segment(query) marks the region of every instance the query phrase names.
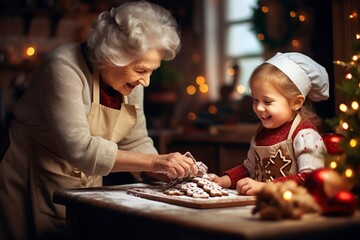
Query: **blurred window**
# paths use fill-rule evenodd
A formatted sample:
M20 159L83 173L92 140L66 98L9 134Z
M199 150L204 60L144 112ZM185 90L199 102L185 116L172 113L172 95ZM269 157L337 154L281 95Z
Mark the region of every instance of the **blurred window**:
M225 57L227 61L227 68L235 64L238 64L240 68L240 75L238 80L238 84L243 86L247 91L244 93L249 93L248 86L248 80L253 70L264 61L263 56L263 48L256 36L254 32L252 32L250 20L252 16L253 8L257 5L257 0L226 0L225 7L225 29L224 27L225 35Z

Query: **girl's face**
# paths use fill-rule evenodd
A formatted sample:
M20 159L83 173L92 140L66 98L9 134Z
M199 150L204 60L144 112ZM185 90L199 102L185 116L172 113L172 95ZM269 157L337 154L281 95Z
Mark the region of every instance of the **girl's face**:
M285 123L292 120L297 112L293 111L294 103L285 98L269 81L258 78L252 81L250 85L253 102L253 109L254 111L262 122L263 126L266 128L275 128L279 127Z
M150 77L153 71L159 67L161 63L163 56L163 52L159 50L150 50L140 59L131 63L128 65L123 67L117 66L106 66L100 69L100 73L103 80L106 85L111 86L115 90L119 92L123 95L129 95L136 86L141 85L147 87L150 83Z

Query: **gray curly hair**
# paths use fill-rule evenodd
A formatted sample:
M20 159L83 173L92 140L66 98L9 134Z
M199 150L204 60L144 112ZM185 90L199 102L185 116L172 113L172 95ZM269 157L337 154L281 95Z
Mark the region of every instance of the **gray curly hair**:
M143 1L128 2L110 10L102 12L98 17L88 35L87 42L90 52L90 58L93 64L106 65L125 66L138 59L151 49L158 49L164 51L164 60L172 60L176 55L180 48L180 38L176 21L172 16L170 12L158 5Z

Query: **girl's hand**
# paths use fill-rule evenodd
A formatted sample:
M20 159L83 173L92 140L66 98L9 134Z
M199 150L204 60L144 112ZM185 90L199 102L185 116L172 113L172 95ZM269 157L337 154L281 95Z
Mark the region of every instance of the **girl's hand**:
M248 177L242 179L237 182L236 187L237 192L242 195L246 195L250 196L251 195L255 195L260 192L260 191L265 184L264 182L260 182Z
M152 155L151 158L152 163L151 167L151 171L158 173L163 173L171 179L181 178L188 177L192 177L196 174L197 170L194 160L181 154L177 152L175 153L166 154L158 155Z
M227 175L222 176L220 177L215 174L211 173L209 174L208 175L210 180L216 183L220 186L225 188L229 188L231 185L231 180L229 176Z

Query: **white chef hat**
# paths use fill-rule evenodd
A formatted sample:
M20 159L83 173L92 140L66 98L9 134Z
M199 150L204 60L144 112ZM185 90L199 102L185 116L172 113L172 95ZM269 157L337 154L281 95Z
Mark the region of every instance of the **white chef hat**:
M287 53L278 53L274 56L265 62L272 64L288 76L291 81L295 84L305 98L308 96L310 100L318 102L319 101L328 99L329 95L329 82L328 75L325 68L320 65L313 60L309 57L300 53L294 52Z

